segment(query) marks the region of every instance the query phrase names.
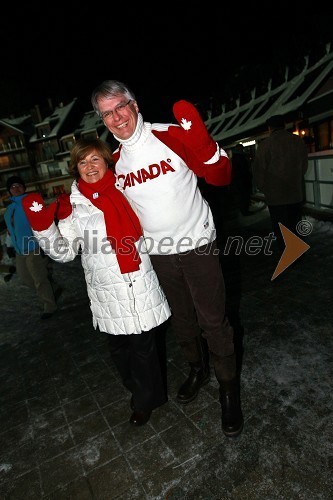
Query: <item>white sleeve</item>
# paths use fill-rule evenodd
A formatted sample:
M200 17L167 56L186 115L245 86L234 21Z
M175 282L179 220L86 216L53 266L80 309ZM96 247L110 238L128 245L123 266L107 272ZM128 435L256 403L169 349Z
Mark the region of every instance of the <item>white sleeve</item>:
M217 149L215 153L212 158L205 162L203 163L208 164L213 164L217 162L221 156L224 156L228 158L228 156L226 152L221 148L220 148L218 144L216 142Z
M50 227L42 231L32 231L44 253L54 260L63 263L72 261L78 254L80 249L79 240L77 237L71 222L72 214L65 219L59 221L59 227L53 222Z

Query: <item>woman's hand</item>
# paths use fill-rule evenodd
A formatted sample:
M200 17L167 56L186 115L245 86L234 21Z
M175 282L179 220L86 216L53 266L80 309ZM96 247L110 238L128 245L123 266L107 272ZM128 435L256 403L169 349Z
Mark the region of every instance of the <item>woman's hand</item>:
M52 203L47 207L46 207L43 199L39 193L28 193L22 200L22 205L29 222L33 230L38 231L42 231L47 229L51 226L54 221L56 208L57 208L57 203L56 201Z

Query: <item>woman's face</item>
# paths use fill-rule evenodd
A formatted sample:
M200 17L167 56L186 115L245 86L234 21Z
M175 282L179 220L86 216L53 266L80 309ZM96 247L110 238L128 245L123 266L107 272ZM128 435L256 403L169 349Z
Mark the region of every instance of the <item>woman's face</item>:
M84 158L79 161L77 166L80 176L85 182L90 183L94 183L102 179L108 169L108 166L104 158L94 149L91 153L87 154Z

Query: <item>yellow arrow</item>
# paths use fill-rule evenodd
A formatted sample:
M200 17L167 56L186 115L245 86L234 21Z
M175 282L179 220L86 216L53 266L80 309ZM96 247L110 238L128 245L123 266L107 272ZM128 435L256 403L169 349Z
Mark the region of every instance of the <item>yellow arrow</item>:
M272 281L278 276L311 247L307 244L287 228L283 224L279 223L279 225L285 244L285 248L281 257L272 276L271 281Z

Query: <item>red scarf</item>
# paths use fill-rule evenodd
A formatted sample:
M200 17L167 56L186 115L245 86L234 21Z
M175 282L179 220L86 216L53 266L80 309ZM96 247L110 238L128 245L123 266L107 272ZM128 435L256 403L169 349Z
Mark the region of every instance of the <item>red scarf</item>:
M142 236L142 230L138 218L132 209L125 197L115 186L115 176L111 170L107 170L102 179L94 183L87 183L81 177L78 182L78 186L81 193L103 212L106 226L107 238L115 251L120 269L122 274L137 271L141 260L134 243Z

